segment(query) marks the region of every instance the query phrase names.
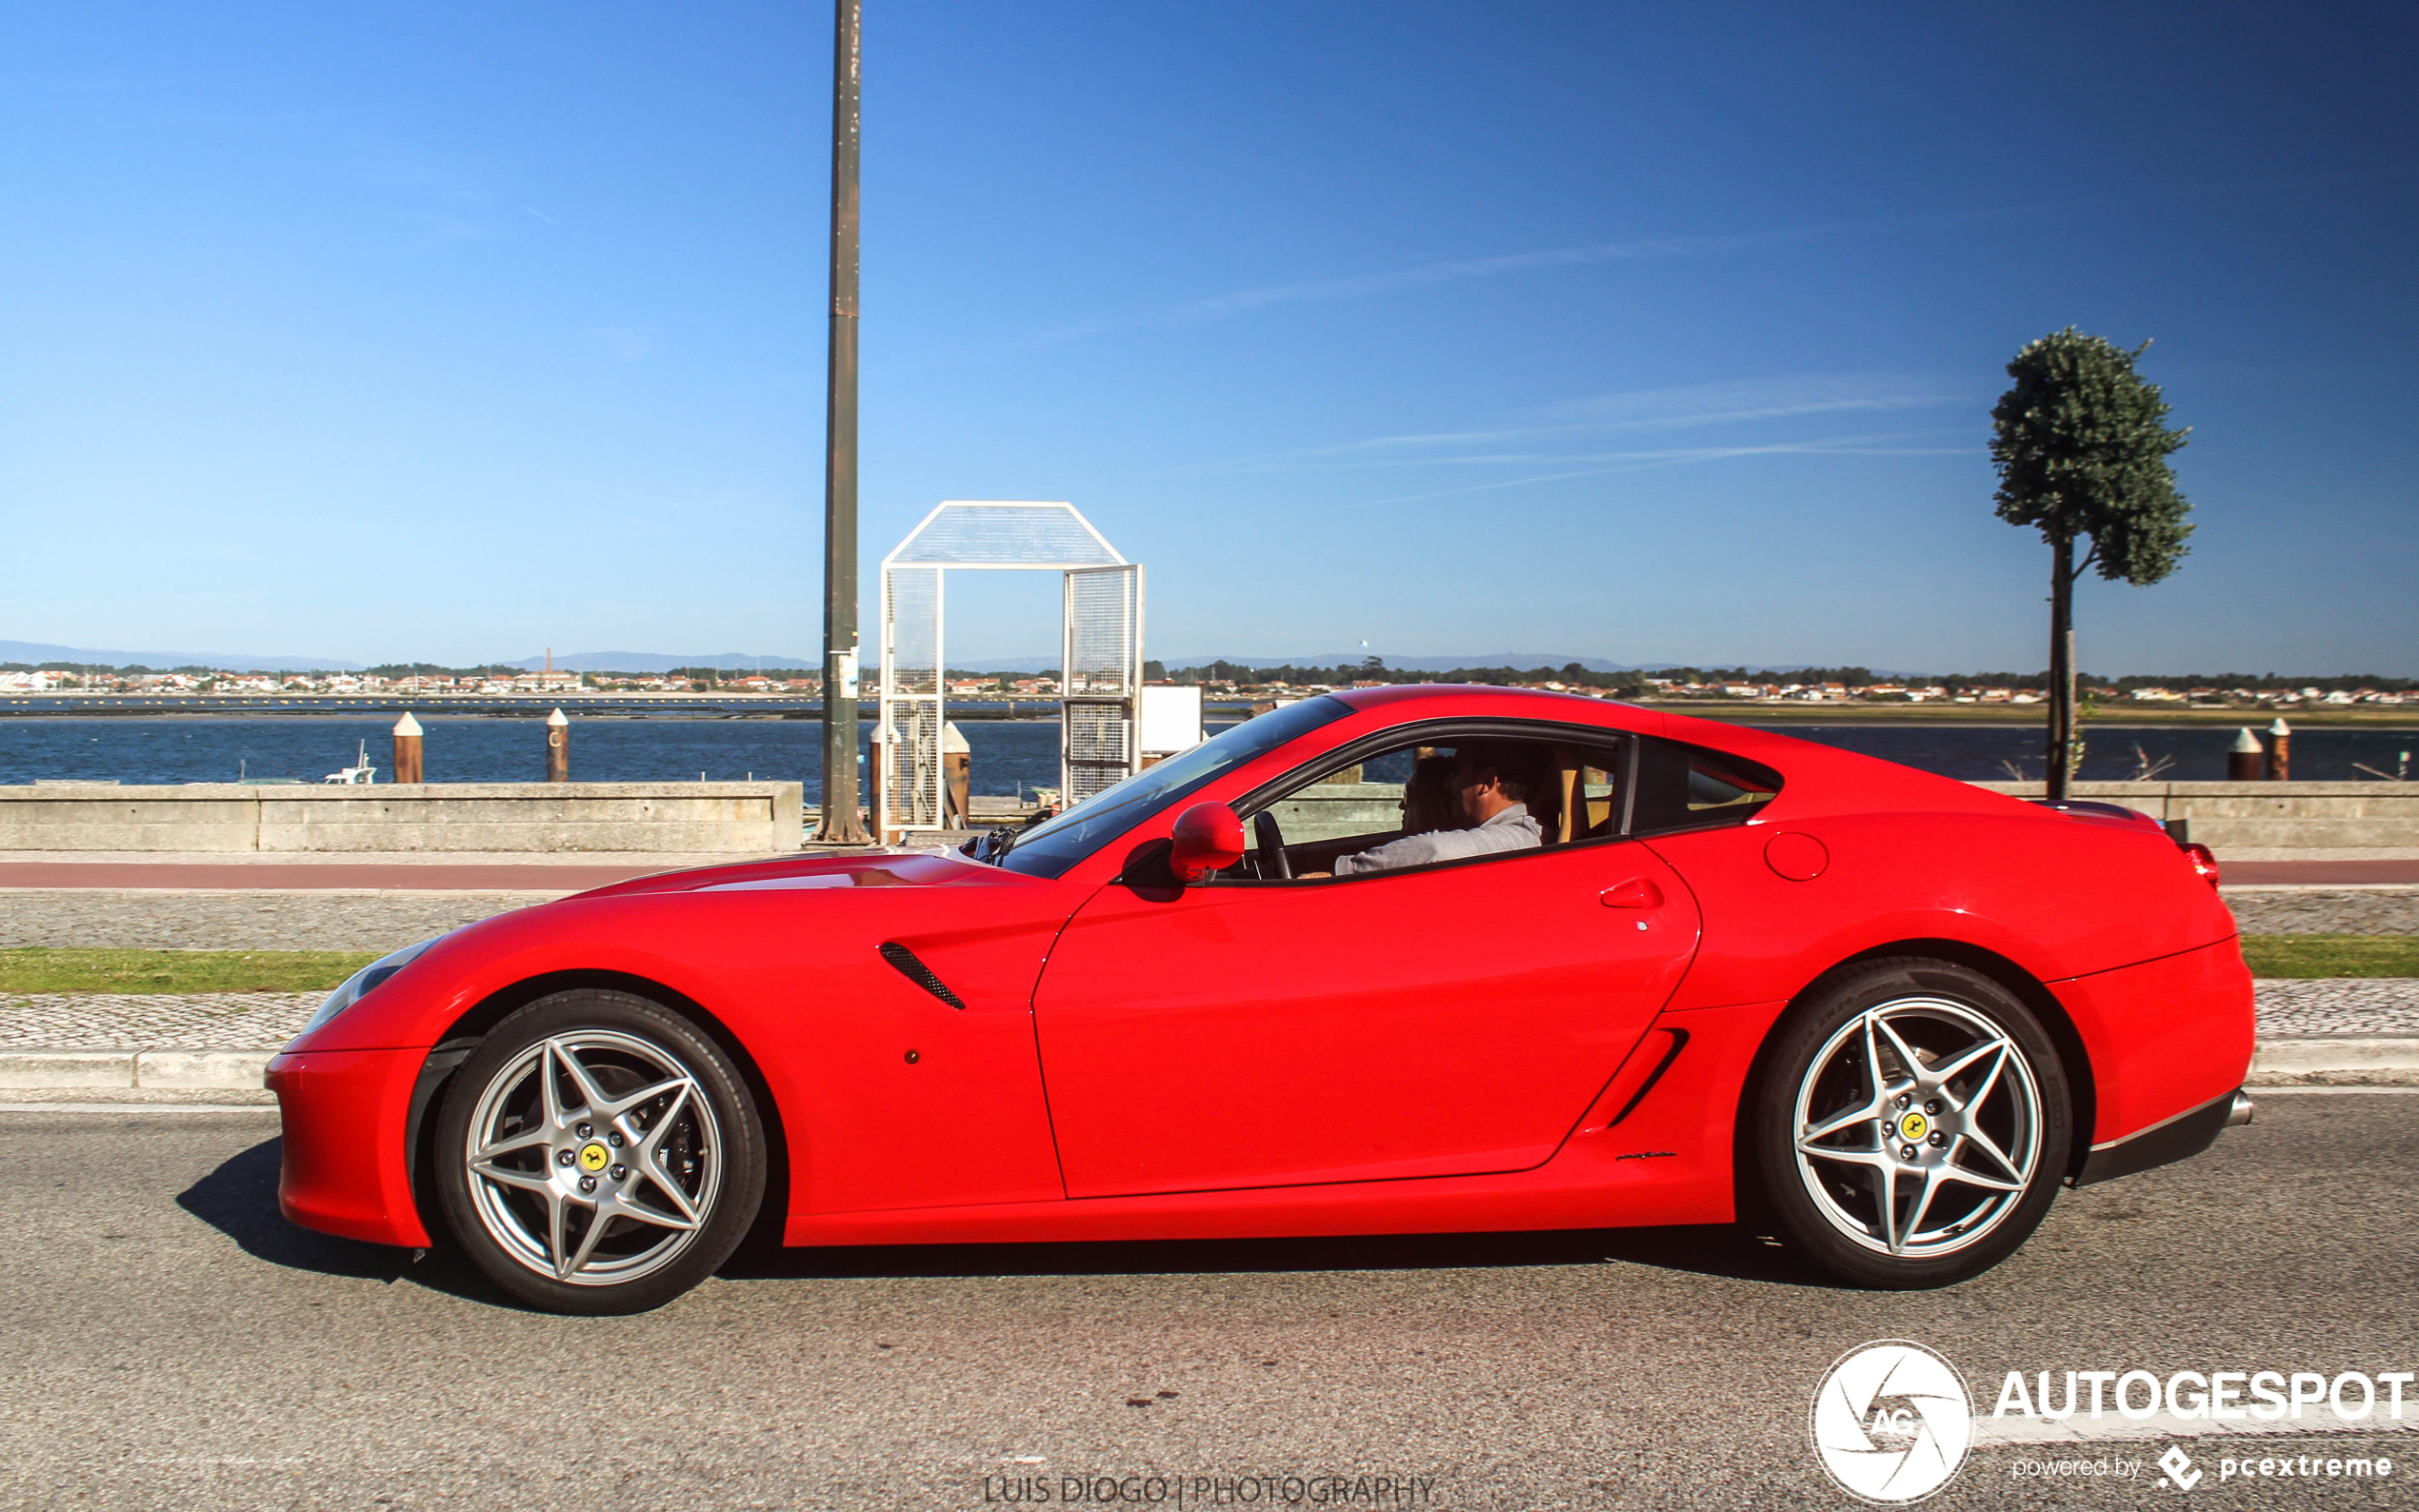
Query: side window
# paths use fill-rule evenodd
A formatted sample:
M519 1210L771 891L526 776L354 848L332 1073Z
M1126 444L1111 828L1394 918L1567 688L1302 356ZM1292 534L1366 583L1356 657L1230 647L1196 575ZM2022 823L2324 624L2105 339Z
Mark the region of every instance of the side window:
M1345 765L1314 768L1245 810L1248 853L1229 875L1243 880L1299 880L1349 875L1548 847L1618 834L1622 808L1618 786L1627 762L1617 738L1587 737L1577 741L1492 735L1459 737L1449 729L1432 729L1400 746L1357 753ZM1478 791L1464 797L1470 778L1484 774ZM1479 805L1485 818L1468 812L1465 803ZM1466 833L1485 828L1485 841Z
M1653 738L1641 738L1632 833L1645 834L1728 825L1745 821L1778 794L1783 783L1779 773L1758 764L1703 748Z

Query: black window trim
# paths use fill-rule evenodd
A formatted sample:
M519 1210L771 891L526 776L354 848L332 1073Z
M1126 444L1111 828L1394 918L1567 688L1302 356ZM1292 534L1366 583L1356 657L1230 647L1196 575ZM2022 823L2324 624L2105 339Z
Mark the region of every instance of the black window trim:
M1652 741L1682 753L1702 753L1717 764L1743 765L1772 778L1770 796L1761 803L1734 811L1711 810L1703 817L1640 830L1634 824L1634 806L1638 785L1633 781L1625 792L1624 835L1643 839L1754 823L1780 797L1788 782L1785 774L1759 761L1706 746L1664 736L1640 736L1631 744L1632 773L1642 767L1646 742Z
M1406 744L1452 744L1455 739L1558 740L1566 744L1618 746L1622 810L1615 833L1559 845L1481 854L1341 877L1279 879L1210 877L1195 885L1226 887L1285 887L1357 883L1565 852L1584 846L1607 846L1632 840L1629 825L1638 764L1638 738L1634 731L1555 722L1462 717L1435 719L1393 726L1349 742L1240 796L1231 806L1245 820L1300 787L1311 786L1325 774Z
M1162 814L1178 806L1237 768L1229 767L1223 771L1207 774L1165 794L1149 807L1137 813L1117 831L1105 837L1090 849L1065 860L1050 870L1026 870L1007 864L1015 860L1017 846L1011 843L1008 856L993 863L1008 870L1020 871L1025 875L1052 880L1063 877L1067 872L1106 852L1125 839L1134 829ZM1317 724L1296 733L1240 765L1246 765L1281 750L1293 742L1303 739L1328 725L1350 718L1355 709L1330 695L1316 695L1280 707L1295 708L1313 704L1333 704L1337 707ZM1144 850L1156 850L1163 861L1168 843L1162 841L1153 846L1145 846ZM1247 726L1252 721L1249 719L1222 732L1221 736ZM1079 803L1057 817L1063 818L1083 806ZM1111 879L1112 883L1126 880L1121 866L1121 875ZM1134 865L1134 856L1129 855L1127 866ZM1178 756L1190 755L1189 751Z

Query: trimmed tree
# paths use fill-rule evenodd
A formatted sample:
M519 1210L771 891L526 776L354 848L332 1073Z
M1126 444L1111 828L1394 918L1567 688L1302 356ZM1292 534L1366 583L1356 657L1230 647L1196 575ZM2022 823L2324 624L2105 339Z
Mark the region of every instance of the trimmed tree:
M2167 458L2187 444L2189 430L2165 426L2169 410L2157 387L2139 376L2134 363L2149 342L2129 352L2070 327L2026 345L2006 368L2015 383L1994 408L1991 452L2002 480L1995 496L1999 517L2015 526L2035 526L2053 549L2047 781L2049 797L2062 800L2083 754L2076 709L2072 588L2078 574L2095 566L2102 579L2147 587L2170 575L2187 550L2189 503L2179 491ZM2077 561L2076 543L2088 536L2089 549Z

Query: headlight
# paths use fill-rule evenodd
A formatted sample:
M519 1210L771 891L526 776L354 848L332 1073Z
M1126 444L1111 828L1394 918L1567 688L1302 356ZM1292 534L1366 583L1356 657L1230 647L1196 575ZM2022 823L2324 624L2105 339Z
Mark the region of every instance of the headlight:
M436 936L420 942L372 963L350 977L330 993L301 1032L306 1036L327 1024L363 996L391 977L444 936Z

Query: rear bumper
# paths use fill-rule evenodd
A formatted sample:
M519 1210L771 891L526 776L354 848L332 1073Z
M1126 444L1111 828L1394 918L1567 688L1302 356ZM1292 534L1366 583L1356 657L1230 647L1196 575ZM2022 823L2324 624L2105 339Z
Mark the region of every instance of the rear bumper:
M282 1129L279 1204L285 1218L305 1227L350 1239L407 1247L427 1247L431 1242L416 1211L405 1161L405 1123L421 1050L291 1051L270 1062L264 1083L279 1099Z
M2094 1146L2070 1184L2080 1186L2133 1174L2194 1156L2209 1148L2226 1127L2250 1123L2251 1104L2247 1094L2239 1089L2128 1138Z
M2151 1134L2216 1102L2221 1104L2248 1081L2256 1036L2252 980L2230 938L2206 947L2050 985L2084 1042L2093 1084L2095 1111L2088 1141L2094 1151Z

